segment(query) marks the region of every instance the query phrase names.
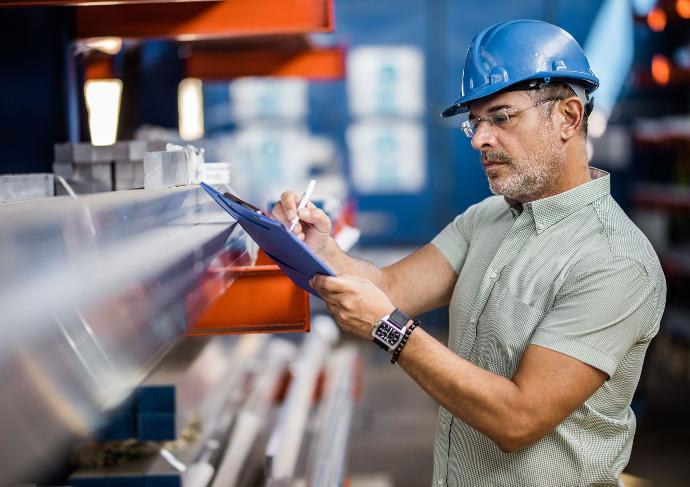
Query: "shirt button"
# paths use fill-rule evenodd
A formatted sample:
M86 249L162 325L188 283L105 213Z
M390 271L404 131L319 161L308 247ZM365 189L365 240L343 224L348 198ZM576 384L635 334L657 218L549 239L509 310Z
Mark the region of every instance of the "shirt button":
M538 231L543 231L544 229L544 225L542 223L538 223L536 227Z
M492 271L490 275L490 279L493 280L497 278L498 274L496 271Z

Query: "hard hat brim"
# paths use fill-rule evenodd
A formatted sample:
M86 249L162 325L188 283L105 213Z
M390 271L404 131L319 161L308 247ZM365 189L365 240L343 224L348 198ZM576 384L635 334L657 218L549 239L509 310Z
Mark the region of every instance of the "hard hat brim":
M458 99L457 101L443 110L440 115L445 118L451 117L457 115L467 112L468 110L467 106L462 102L462 99Z
M569 77L562 77L562 74L557 71L547 71L536 73L532 76L516 81L492 84L487 85L474 91L470 95L458 98L454 103L446 108L441 112L441 116L445 118L465 113L469 110L469 103L478 99L493 95L510 88L520 83L535 79L549 79L567 82L581 83L585 85L588 93L592 92L598 88L599 84L598 78L588 73L577 73L577 76L573 76L571 72Z

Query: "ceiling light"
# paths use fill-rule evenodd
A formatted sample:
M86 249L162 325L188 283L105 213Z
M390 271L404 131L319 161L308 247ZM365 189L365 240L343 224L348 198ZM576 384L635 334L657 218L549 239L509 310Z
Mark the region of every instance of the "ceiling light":
M117 138L117 132L119 119L120 103L123 85L121 80L117 79L110 79L106 80L87 80L84 87L85 93L86 104L89 116L89 127L92 144L98 146L114 144Z
M122 48L122 39L118 37L103 37L99 38L94 38L86 41L85 44L87 48L98 50L107 54L112 55L118 54Z
M186 78L180 82L178 89L178 111L179 129L180 137L184 140L195 140L203 137L204 133L203 92L203 84L200 79L192 78Z

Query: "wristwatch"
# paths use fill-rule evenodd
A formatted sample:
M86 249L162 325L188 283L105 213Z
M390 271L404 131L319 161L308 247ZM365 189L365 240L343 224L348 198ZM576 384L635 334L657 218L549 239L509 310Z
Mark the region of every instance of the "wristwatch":
M408 323L410 319L406 314L398 309L395 309L392 313L381 318L375 325L372 331L373 341L384 350L393 353L404 338Z

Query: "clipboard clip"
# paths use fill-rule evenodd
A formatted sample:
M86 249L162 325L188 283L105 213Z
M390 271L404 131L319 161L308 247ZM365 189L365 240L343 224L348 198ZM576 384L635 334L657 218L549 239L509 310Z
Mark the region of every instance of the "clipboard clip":
M225 192L223 195L234 202L239 204L252 211L270 218L272 218L272 216L268 214L259 208L255 206L228 192Z

